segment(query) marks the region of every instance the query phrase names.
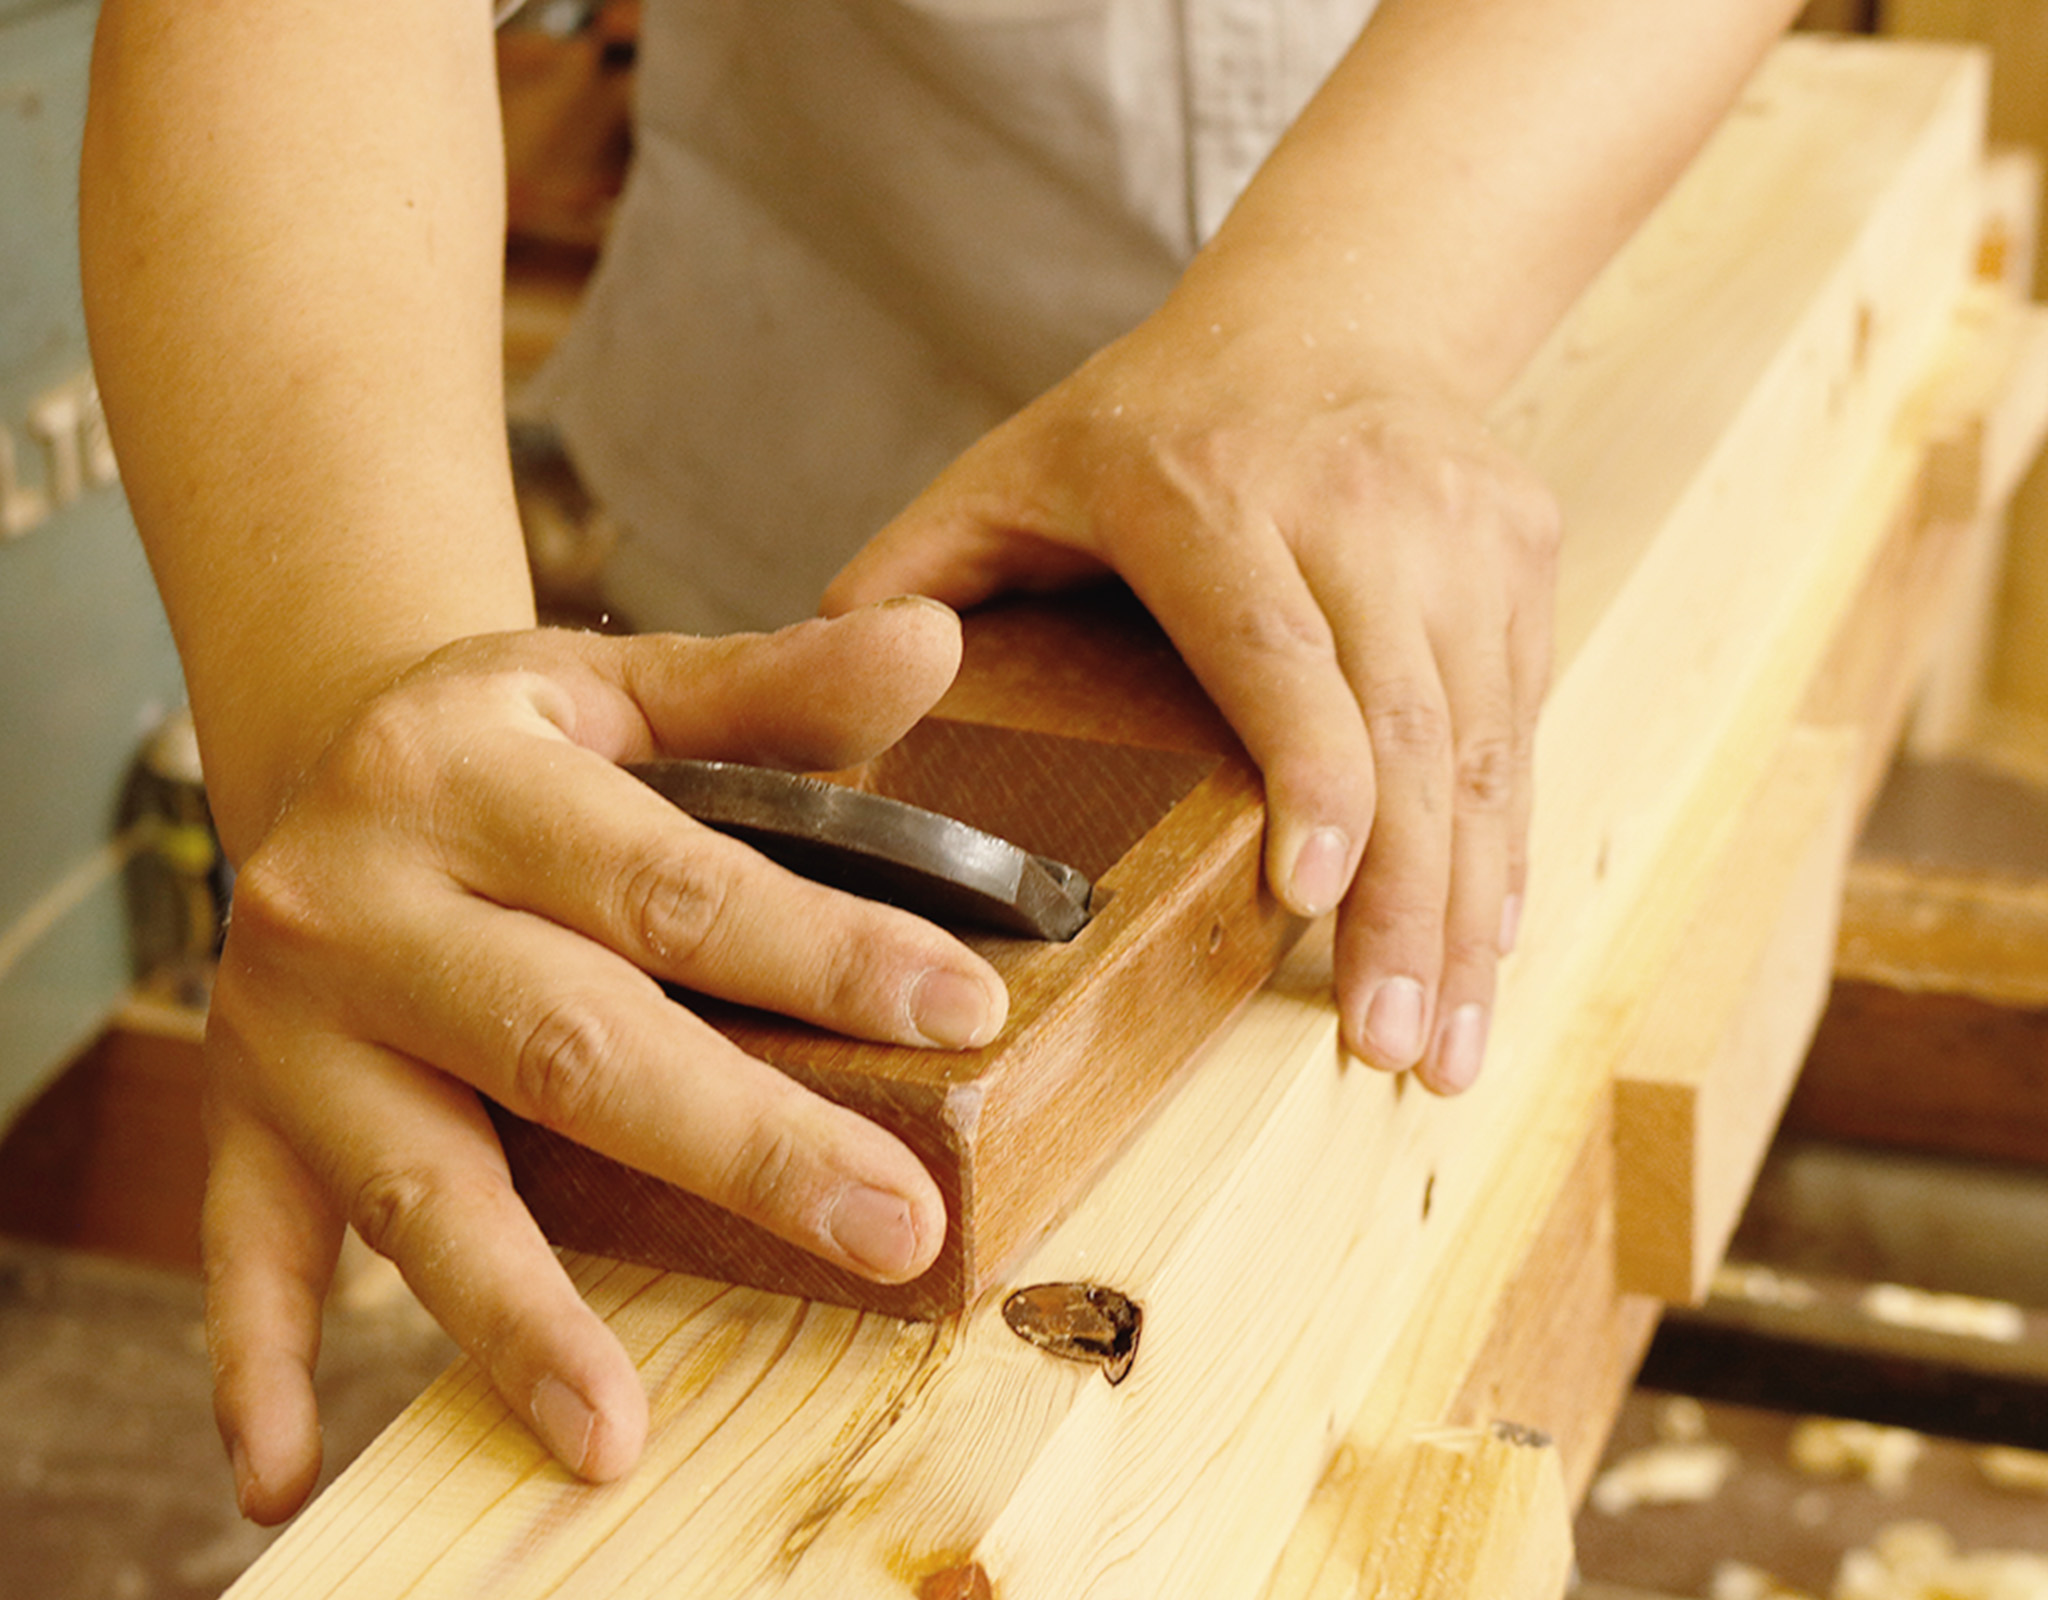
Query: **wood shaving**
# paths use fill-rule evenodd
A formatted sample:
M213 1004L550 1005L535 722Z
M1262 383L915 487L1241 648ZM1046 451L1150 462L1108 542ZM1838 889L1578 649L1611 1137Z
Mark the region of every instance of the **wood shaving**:
M1709 1441L1657 1444L1627 1454L1600 1476L1589 1496L1592 1505L1605 1515L1618 1516L1643 1505L1670 1505L1700 1503L1715 1498L1736 1466L1736 1454L1729 1446Z
M2048 1600L2048 1555L2020 1552L1958 1553L1948 1532L1932 1523L1918 1522L1893 1525L1880 1533L1872 1548L1853 1550L1842 1559L1831 1600Z
M1693 1397L1680 1395L1667 1398L1655 1410L1654 1427L1660 1442L1689 1445L1703 1440L1709 1435L1707 1414L1701 1402Z
M1980 1473L1986 1481L1999 1488L2013 1491L2048 1495L2048 1453L2011 1447L1998 1446L1986 1448L1977 1453L1976 1460Z
M1902 1493L1926 1444L1921 1435L1910 1430L1845 1419L1809 1418L1798 1423L1790 1438L1788 1452L1793 1466L1810 1476L1863 1479L1887 1497Z
M1815 1600L1808 1592L1786 1585L1768 1572L1739 1562L1729 1561L1718 1564L1710 1581L1709 1600Z
M1933 1293L1893 1284L1879 1284L1870 1286L1858 1300L1861 1310L1876 1321L1927 1331L2010 1343L2019 1341L2025 1333L2025 1315L2019 1307L2009 1303L1959 1295Z
M1835 1514L1831 1498L1825 1490L1809 1489L1796 1496L1791 1505L1792 1518L1799 1527L1816 1529L1826 1526Z
M1754 1303L1797 1309L1813 1306L1821 1300L1819 1292L1804 1281L1784 1275L1765 1267L1724 1263L1714 1274L1711 1287L1713 1294L1724 1298L1746 1300Z

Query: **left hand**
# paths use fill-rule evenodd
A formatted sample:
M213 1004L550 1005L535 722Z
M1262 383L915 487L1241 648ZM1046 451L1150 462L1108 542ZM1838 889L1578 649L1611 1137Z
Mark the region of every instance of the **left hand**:
M1547 489L1491 439L1470 405L1360 345L1253 327L1240 335L1168 307L969 449L841 573L825 597L828 612L911 591L965 607L1007 590L1049 588L1110 571L1124 579L1158 619L1264 772L1269 803L1264 869L1275 894L1299 915L1337 911L1336 988L1346 1045L1384 1070L1414 1069L1440 1094L1469 1088L1483 1059L1499 957L1512 946L1524 888L1534 728L1548 673L1559 512Z

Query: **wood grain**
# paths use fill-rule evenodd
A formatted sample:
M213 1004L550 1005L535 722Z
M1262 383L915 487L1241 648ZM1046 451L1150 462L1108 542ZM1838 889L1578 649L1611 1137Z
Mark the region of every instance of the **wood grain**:
M1541 1352L1497 1338L1499 1315L1575 1264L1534 1260L1577 1174L1607 1171L1588 1144L1607 1123L1614 1009L1661 980L1693 906L1672 888L1711 875L1710 820L1742 802L1774 760L1851 602L1901 524L1852 515L1946 323L1974 236L1969 194L1980 141L1982 65L1954 54L1801 43L1781 51L1701 164L1533 366L1498 419L1565 498L1569 520L1556 684L1543 727L1532 890L1522 946L1502 978L1490 1068L1473 1094L1448 1102L1348 1062L1337 1047L1323 939L1307 939L1003 1284L1106 1282L1144 1307L1143 1343L1123 1384L1023 1344L1002 1322L998 1294L924 1327L638 1268L583 1261L579 1279L643 1366L656 1417L645 1464L624 1483L594 1490L568 1482L466 1366L449 1375L310 1512L236 1595L633 1600L666 1594L892 1596L983 1580L1002 1597L1233 1595L1355 1594L1365 1558L1400 1532L1372 1514L1317 1524L1334 1559L1293 1562L1290 1541L1342 1446L1374 1482L1393 1481L1409 1443L1458 1403L1483 1351ZM1599 1320L1602 1349L1621 1350L1643 1302L1581 1299L1576 1275L1555 1290Z
M1568 1505L1556 1447L1547 1437L1511 1423L1482 1428L1432 1430L1409 1442L1406 1466L1386 1518L1404 1528L1404 1537L1379 1544L1370 1551L1359 1584L1360 1595L1379 1600L1554 1600L1571 1576L1573 1551Z

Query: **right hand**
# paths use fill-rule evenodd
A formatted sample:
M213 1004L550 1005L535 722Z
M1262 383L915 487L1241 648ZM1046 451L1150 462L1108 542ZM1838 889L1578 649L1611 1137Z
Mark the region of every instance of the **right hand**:
M206 1039L209 1170L203 1233L216 1412L245 1514L265 1523L291 1515L311 1491L321 1452L312 1379L323 1299L346 1225L398 1265L412 1290L563 1464L591 1481L617 1478L641 1453L647 1402L627 1353L577 1293L518 1198L479 1096L713 1201L842 1266L886 1283L914 1278L937 1256L947 1220L935 1183L899 1140L751 1058L663 994L657 978L869 1039L935 1047L979 1046L1000 1030L1008 1002L998 975L959 942L913 916L810 884L684 816L615 764L680 754L822 770L860 762L895 740L938 698L958 665L958 623L942 606L903 601L763 636L713 640L524 633L466 640L439 651L356 709L295 788L240 875Z

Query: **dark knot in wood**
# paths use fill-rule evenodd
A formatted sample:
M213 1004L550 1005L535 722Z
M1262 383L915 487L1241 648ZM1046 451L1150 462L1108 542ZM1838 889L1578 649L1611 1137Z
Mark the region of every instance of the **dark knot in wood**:
M1144 1318L1139 1304L1117 1290L1084 1282L1034 1285L1014 1292L1004 1303L1003 1314L1007 1325L1022 1339L1062 1359L1099 1364L1111 1386L1121 1382L1133 1365Z
M988 1574L977 1562L929 1574L919 1582L916 1600L995 1600L995 1592Z

